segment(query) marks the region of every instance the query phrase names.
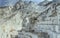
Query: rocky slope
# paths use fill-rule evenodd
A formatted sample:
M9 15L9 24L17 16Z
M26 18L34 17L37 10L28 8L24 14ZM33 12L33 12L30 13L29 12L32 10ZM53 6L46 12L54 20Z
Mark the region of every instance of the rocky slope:
M59 28L60 26L59 25L60 25L60 22L59 22L59 15L60 13L59 13L60 11L59 10L60 10L60 5L57 4L57 5L54 5L52 2L46 1L46 2L42 2L41 5L40 4L37 4L31 1L30 2L26 2L26 1L20 1L15 4L14 6L0 7L0 38L60 38L59 36L60 36L60 30L59 30L60 28ZM46 3L47 2L47 3ZM35 37L36 36L36 37Z

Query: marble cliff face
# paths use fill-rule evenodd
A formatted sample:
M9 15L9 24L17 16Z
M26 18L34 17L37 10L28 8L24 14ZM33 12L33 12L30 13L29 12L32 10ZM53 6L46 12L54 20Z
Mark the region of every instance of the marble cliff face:
M20 1L18 2L13 6L0 7L0 38L60 38L60 4L56 3L58 4L55 4L51 1L52 2L48 1L44 1L38 4L35 3L31 1L29 2L24 1Z

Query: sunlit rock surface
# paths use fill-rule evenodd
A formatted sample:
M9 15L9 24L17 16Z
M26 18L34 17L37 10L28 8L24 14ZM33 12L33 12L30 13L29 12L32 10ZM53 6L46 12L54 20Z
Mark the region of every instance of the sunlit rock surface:
M60 38L60 5L59 4L55 4L52 2L47 1L45 2L43 1L43 2L41 2L41 6L40 3L39 4L37 4L31 1L30 2L26 2L26 1L20 1L16 3L14 6L0 7L0 38ZM46 3L47 2L47 3ZM45 3L45 4L44 4Z

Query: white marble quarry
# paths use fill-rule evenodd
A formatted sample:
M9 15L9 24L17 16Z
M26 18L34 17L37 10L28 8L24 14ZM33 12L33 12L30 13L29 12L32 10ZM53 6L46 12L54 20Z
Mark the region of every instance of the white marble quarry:
M43 6L45 5L39 5L30 1L27 5L27 3L23 1L20 1L18 2L13 6L1 7L0 8L0 38L60 38L60 6L58 3L56 6L52 3L54 2L52 2L46 6L47 5ZM47 1L46 0L46 2L47 2ZM43 2L42 1L42 3L43 3Z

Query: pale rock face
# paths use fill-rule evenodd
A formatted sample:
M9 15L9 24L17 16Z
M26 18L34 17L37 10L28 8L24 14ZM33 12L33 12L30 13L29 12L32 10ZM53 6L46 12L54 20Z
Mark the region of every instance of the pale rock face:
M19 38L60 38L59 35L60 37L60 25L59 27L60 24L60 20L59 22L60 18L60 6L59 5L55 8L57 9L53 8L53 3L49 4L46 6L42 5L44 6L40 6L34 3L29 3L27 4L23 2L18 2L17 5L13 6L15 7L11 6L13 7L1 8L0 11L0 35L1 37L0 38L16 38L14 37Z
M0 23L0 38L11 38L11 35L15 36L16 35L19 33L17 31L22 29L22 21L23 21L22 17L21 16L23 15L21 13L20 11L16 11L15 13L16 13L15 15L13 14L14 16L11 16L11 18L8 17L9 16L9 14L6 16L7 17L7 20L3 18L5 18L5 16L2 18L3 20L0 20L2 23ZM7 13L6 14L9 13L10 10L8 10L6 11ZM14 12L11 12L14 13ZM3 10L5 12L5 11ZM6 10L6 9L5 9ZM8 18L9 18L9 19ZM4 21L3 20L4 20ZM2 21L3 21L3 22Z

